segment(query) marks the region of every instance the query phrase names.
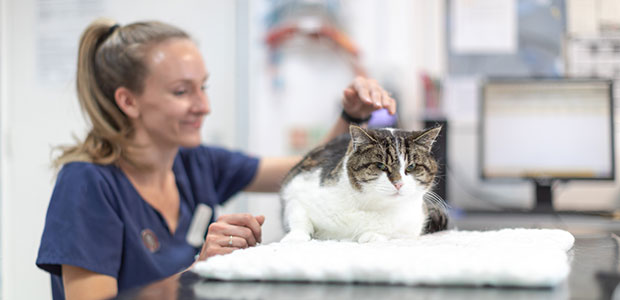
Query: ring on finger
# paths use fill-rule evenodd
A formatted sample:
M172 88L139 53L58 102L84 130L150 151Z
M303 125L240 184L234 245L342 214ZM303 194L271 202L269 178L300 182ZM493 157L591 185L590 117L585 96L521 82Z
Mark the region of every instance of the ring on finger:
M231 246L233 245L233 236L231 235L229 236L228 245Z

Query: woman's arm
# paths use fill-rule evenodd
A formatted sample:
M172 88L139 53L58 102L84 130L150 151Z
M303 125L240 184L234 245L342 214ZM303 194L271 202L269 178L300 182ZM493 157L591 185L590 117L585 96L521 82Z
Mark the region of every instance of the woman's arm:
M106 299L116 296L118 292L117 287L117 282L116 278L87 270L79 267L62 264L62 276L65 294L65 298L68 300L79 299Z
M252 192L275 192L279 191L282 182L287 173L301 160L302 156L292 156L290 157L283 157L277 158L273 157L261 158L259 164L257 172L252 181L245 189L245 191Z

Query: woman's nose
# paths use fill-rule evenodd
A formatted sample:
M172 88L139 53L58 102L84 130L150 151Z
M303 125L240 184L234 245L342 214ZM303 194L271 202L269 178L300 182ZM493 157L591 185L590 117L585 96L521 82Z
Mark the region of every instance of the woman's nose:
M199 95L196 100L196 102L194 105L194 112L196 113L203 114L205 115L210 113L210 105L209 98L206 92L204 91L200 91Z

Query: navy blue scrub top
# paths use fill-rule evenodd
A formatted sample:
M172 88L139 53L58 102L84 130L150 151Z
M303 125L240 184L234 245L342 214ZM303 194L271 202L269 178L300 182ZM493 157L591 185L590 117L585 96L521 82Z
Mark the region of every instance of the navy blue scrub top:
M192 149L180 149L173 166L180 198L179 218L176 232L171 234L164 219L151 205L144 201L122 171L116 165L100 165L82 162L67 163L59 173L49 206L36 265L40 268L50 273L52 278L52 290L54 299L64 299L61 272L61 264L71 265L117 278L119 291L143 285L172 275L189 267L200 250L186 243L186 235L195 209L200 202L212 207L221 204L248 185L256 174L258 159L216 147L200 146ZM212 215L211 222L216 217Z

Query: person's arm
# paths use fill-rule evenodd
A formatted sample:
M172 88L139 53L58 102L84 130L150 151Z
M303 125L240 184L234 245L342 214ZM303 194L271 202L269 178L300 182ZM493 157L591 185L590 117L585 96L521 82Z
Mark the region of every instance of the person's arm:
M288 171L292 169L302 158L301 156L292 156L290 157L279 157L281 158L273 157L261 158L259 164L257 172L252 182L243 190L249 192L275 192L279 191L282 182Z
M62 264L62 277L66 300L81 299L106 299L116 296L118 292L117 287L117 279L111 276L93 272L79 267Z

